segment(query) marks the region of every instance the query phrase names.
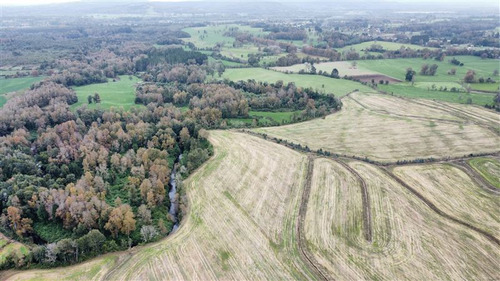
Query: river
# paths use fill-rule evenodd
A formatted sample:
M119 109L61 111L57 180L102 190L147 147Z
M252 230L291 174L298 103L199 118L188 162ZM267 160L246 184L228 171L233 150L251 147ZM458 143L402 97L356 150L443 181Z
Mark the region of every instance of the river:
M172 233L176 231L178 229L179 223L177 218L178 208L179 203L176 199L176 195L177 191L176 186L177 186L176 179L176 165L182 158L182 154L180 154L178 158L175 162L170 177L170 190L168 194L169 196L170 201L170 205L169 214L171 214L174 220L174 225L172 231Z

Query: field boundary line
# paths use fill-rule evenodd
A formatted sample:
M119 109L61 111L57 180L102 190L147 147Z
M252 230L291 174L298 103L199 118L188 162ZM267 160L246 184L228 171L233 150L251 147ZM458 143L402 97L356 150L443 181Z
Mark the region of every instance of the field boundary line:
M498 246L500 246L500 240L488 232L459 219L452 216L446 213L440 209L428 199L400 178L393 173L392 171L387 168L382 168L383 171L394 180L404 187L412 193L431 209L440 216L466 227L482 235L489 240Z
M452 161L457 161L486 156L500 156L500 149L499 151L479 153L471 153L467 155L459 156L449 156L438 158L423 158L425 159L416 158L408 160L403 159L389 162L381 162L367 157L352 155L340 154L330 151L321 149L319 150L314 150L303 146L299 143L296 144L301 145L299 149L293 142L275 137L262 133L255 132L248 129L236 129L237 132L245 133L250 135L259 137L263 139L286 147L299 152L316 154L316 156L331 159L342 159L355 160L378 166L383 167L413 165L438 163L448 163ZM328 155L324 153L328 151Z
M313 171L314 171L314 163L315 157L309 154L308 157L305 183L304 188L302 195L301 202L299 210L299 215L297 219L297 226L296 224L298 239L298 246L300 255L305 263L310 265L310 268L317 278L323 280L334 280L332 277L325 273L326 271L316 260L308 251L307 244L307 240L304 233L304 223L307 211L307 207L310 195Z
M363 211L363 221L364 235L366 240L370 242L372 241L372 227L371 210L370 199L365 180L359 175L360 174L347 164L340 160L333 160L340 164L352 174L356 177L360 185L362 197Z

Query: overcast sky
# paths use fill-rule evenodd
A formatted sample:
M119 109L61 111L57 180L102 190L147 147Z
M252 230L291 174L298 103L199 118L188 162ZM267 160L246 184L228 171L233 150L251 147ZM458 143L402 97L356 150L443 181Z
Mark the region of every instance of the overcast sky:
M458 3L456 2L465 3L471 3L471 5L475 5L479 3L492 4L498 4L498 0L476 0L472 1L468 0L380 0L386 2L393 2L416 3L428 2L437 3ZM52 4L57 3L76 2L82 0L0 0L0 5L4 6L19 5L29 5ZM210 1L208 0L138 0L137 2L151 1L172 2L200 1ZM306 0L303 1L299 0L266 0L272 2L272 1L279 2L309 2ZM234 1L228 0L213 0L219 2L232 2ZM237 0L233 2L242 2L240 1L250 2L250 0ZM105 1L99 1L95 0L94 2L107 2ZM134 2L129 0L124 0L128 2ZM112 2L117 2L116 0Z

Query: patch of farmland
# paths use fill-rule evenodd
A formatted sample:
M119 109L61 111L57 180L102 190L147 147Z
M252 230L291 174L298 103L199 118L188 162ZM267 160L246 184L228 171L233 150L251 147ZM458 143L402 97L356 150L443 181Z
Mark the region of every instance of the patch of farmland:
M429 89L416 86L413 86L409 83L397 83L399 84L378 85L378 89L379 89L393 95L398 96L412 98L418 98L464 104L469 103L483 106L487 104L489 105L493 104L494 94L488 93L473 93L475 92L468 93L463 91L459 92L451 92L449 87L446 91L440 91L438 86L437 90L427 90ZM450 82L442 82L446 84ZM433 83L431 82L423 82L426 83Z
M419 165L398 167L394 169L394 173L401 179L416 190L443 211L452 214L456 217L468 223L486 231L498 238L498 234L500 230L499 197L479 187L468 175L458 168L444 164L435 164L431 165Z
M421 58L381 59L373 60L361 60L357 61L357 66L361 68L377 72L397 79L404 80L407 68L410 67L417 72L416 76L414 78L414 82L461 82L469 69L475 71L477 80L480 77L486 78L490 77L495 80L497 80L497 85L500 84L498 81L498 77L494 77L493 74L494 70L499 68L499 59L482 59L478 57L470 56L455 56L459 61L464 63L464 66L458 66L454 65L449 62L453 57L446 57L444 61L428 60ZM421 67L425 64L431 65L435 64L439 66L434 76L427 76L419 74ZM453 68L457 69L455 75L449 75L447 72Z
M309 249L317 260L335 280L483 280L498 279L500 276L497 270L496 261L500 258L498 246L476 232L443 218L437 214L415 196L377 167L361 162L353 162L348 165L365 181L369 196L373 237L371 242L364 239L360 228L362 224L361 196L353 174L349 170L330 159L316 159L305 225L306 233Z
M475 158L468 161L469 165L474 169L485 179L491 184L496 187L500 189L500 163L498 159L492 158Z
M196 27L186 28L182 30L190 34L191 38L183 38L184 41L193 43L199 48L211 48L218 44L223 44L229 47L232 46L233 42L236 41L234 37L224 35L232 29L236 29L241 32L246 32L251 34L255 36L262 36L268 33L259 28L253 28L253 27L235 24L223 24L221 25L212 25L201 27Z
M135 104L135 85L142 80L134 76L122 75L118 77L115 81L109 80L105 83L97 83L83 86L73 87L78 98L78 102L72 105L70 109L75 109L85 104L89 108L97 108L108 109L112 107L118 108L122 107L127 110L133 107L140 107L144 105ZM88 96L94 96L95 92L99 94L101 102L97 104L95 103L88 104Z
M367 41L369 42L365 42L353 45L349 45L342 48L338 49L340 52L352 49L356 50L357 52L361 52L366 50L370 48L374 44L382 46L385 51L395 51L400 49L401 47L416 50L421 50L427 48L427 49L436 50L436 48L420 46L420 45L409 44L405 44L393 42L377 41ZM378 54L375 52L373 52L373 54Z
M418 116L401 116L390 112L411 112L414 106L413 102L386 96L371 94L369 99L374 99L368 109L355 100L365 94L355 93L348 98L344 98L342 110L323 119L317 119L295 124L278 127L253 129L257 132L305 145L312 149L317 150L321 149L342 155L363 157L382 162L395 162L399 160L410 160L428 158L462 157L471 153L491 153L498 152L500 139L497 133L479 124L463 121L453 122L439 119L446 118L453 119L447 111L435 112L439 107L418 107ZM379 111L389 109L382 105L386 99L396 99L393 103L393 108L387 113Z
M214 147L214 156L195 173L184 182L189 200L189 211L178 231L173 235L157 243L135 248L128 252L113 255L119 258L110 269L105 267L93 275L95 280L208 280L292 280L312 278L306 265L302 264L297 253L296 226L300 200L304 184L305 169L307 162L305 155L259 138L227 131L212 131L209 138ZM21 280L26 277L41 280L69 279L72 272L86 271L105 258L101 257L73 267L69 270L64 268L50 270L22 271L8 280Z
M311 88L320 92L328 93L332 93L339 97L343 96L357 89L363 91L370 91L371 88L356 82L343 79L335 79L318 75L285 74L281 72L263 69L264 68L234 68L232 69L226 69L222 77L234 81L239 81L241 80L246 81L250 79L263 82L271 83L275 83L280 80L286 84L292 82L298 87Z
M339 76L342 77L346 75L348 76L367 75L380 74L380 73L364 68L356 67L352 66L351 62L347 61L337 61L333 62L325 62L313 64L317 71L322 71L331 74L335 67L339 72ZM272 69L284 72L290 72L297 73L301 70L306 71L306 64L295 64L295 65L283 67L273 67Z

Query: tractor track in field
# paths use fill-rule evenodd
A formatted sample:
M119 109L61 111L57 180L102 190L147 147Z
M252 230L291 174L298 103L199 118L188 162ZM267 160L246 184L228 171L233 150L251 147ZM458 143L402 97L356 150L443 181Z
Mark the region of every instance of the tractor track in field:
M307 246L307 240L305 236L304 229L304 224L307 211L307 207L310 196L311 185L313 172L314 168L314 157L308 154L308 159L306 179L299 210L299 215L297 221L298 248L299 250L300 256L305 264L308 264L314 275L320 280L335 280L325 272L327 272L316 260L309 252Z
M386 174L408 190L412 193L423 202L431 209L440 216L470 229L483 236L498 246L500 246L500 240L488 232L484 230L470 224L450 215L440 209L433 203L428 199L416 190L409 185L404 181L393 173L390 169L385 167L380 167Z
M347 164L339 160L333 160L343 166L346 169L356 177L360 185L362 197L363 211L363 228L365 239L370 242L372 241L372 237L371 210L369 194L367 188L366 183L363 178L359 174L359 173L352 168Z
M405 118L411 118L419 120L431 121L435 121L443 123L457 124L461 124L465 123L465 119L464 121L452 120L440 118L434 118L415 115L400 114L394 113L389 112L385 110L379 110L373 109L365 105L358 100L352 97L350 93L345 96L347 97L365 109L371 112L384 115L395 116Z
M500 195L500 190L498 189L490 183L474 169L465 161L463 160L458 160L460 161L451 162L450 164L459 169L468 175L477 185L481 187L485 190L496 195Z
M422 165L432 163L450 163L453 161L463 161L473 157L465 157L442 159L421 163L407 163L403 164L370 162L355 158L347 157L336 157L321 155L317 156L333 160L345 167L350 171L354 171L353 174L359 179L359 175L353 169L343 162L338 159L341 158L366 162L380 168L389 176L416 196L436 213L442 217L468 228L483 236L498 246L500 246L500 240L488 232L450 215L442 211L428 199L391 172L390 167L409 165ZM301 220L301 216L305 216L305 210L301 210L307 207L307 202L310 190L310 176L308 170L308 175L306 187L302 200L301 209L299 213L299 223ZM257 133L246 131L242 132L261 137L269 141L277 143L299 152L305 153L307 152L289 145L278 142L268 138L265 138ZM363 197L363 205L365 206L365 199L367 207L368 208L369 201L368 194L366 191L366 199ZM493 153L490 155L496 155L499 153ZM308 169L312 169L311 164ZM369 213L365 216L369 218ZM474 176L472 180L476 180ZM299 230L299 237L301 234ZM312 155L314 152L310 152Z
M483 117L473 113L464 111L464 110L457 108L443 102L434 101L443 107L440 107L420 102L414 99L401 97L396 97L406 101L423 106L446 112L465 121L470 122L478 126L486 129L492 132L497 135L500 135L500 129L490 126L488 120L484 120ZM386 95L386 93L378 91L380 93Z

